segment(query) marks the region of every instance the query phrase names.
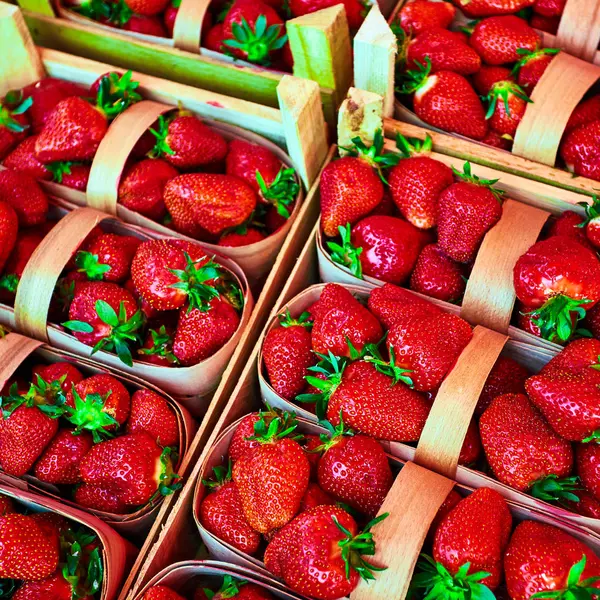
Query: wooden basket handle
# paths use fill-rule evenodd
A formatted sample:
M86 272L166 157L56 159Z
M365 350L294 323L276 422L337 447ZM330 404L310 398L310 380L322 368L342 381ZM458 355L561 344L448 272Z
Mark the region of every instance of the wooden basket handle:
M48 342L47 323L49 309L54 289L62 271L80 245L96 225L111 216L91 208L80 208L68 214L60 220L46 236L33 253L24 270L17 289L14 308L15 321L17 329L27 336Z
M0 339L0 389L2 389L6 383L26 358L44 343L21 335L16 333L11 333Z
M413 572L431 524L444 501L454 486L454 481L409 462L401 469L378 514L390 513L388 517L372 528L376 543L376 552L372 561L375 565L387 566L386 570L376 573L375 580L368 582L361 580L358 586L350 595L350 600L405 600L411 581Z
M146 100L133 105L117 117L109 128L96 153L92 165L87 188L87 202L88 206L113 215L117 214L118 189L122 173L131 152L141 137L156 120L161 115L174 109L172 106Z
M563 52L559 52L552 60L534 89L522 120L517 130L512 150L514 154L551 166L555 164L562 135L571 114L584 95L600 76L600 68Z
M568 0L561 17L554 45L564 50L570 54L588 62L593 62L600 43L600 3L596 0Z
M461 450L480 395L488 376L509 337L477 325L474 330L472 339L460 356L455 366L447 376L439 389L417 446L414 460L418 464L450 478L455 477Z
M201 46L201 32L204 19L211 1L212 0L182 0L175 20L173 37L175 47L179 49L198 54Z
M486 234L477 256L465 291L460 316L474 325L480 325L507 334L516 298L513 282L513 270L516 262L536 241L543 226L550 214L543 210L509 199L504 202L501 220Z

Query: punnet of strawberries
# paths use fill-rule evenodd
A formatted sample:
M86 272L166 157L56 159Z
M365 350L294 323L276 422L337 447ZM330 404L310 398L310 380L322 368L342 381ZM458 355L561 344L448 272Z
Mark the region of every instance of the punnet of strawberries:
M402 286L438 300L460 304L479 248L486 234L502 217L503 193L493 186L499 180L485 180L478 177L467 162L461 172L431 157L431 137L422 140L397 137L398 152L383 151L384 141L379 131L370 149L357 139L348 156L333 161L324 169L321 180L321 228L326 241L324 245L332 260L360 279L367 277ZM535 335L556 343L563 343L581 335L600 337L600 321L597 304L600 299L600 261L596 252L600 247L600 203L594 198L593 204L585 205L586 217L569 210L550 220L539 241L518 260L514 268L514 288L518 301L514 316L514 324Z
M127 514L151 505L180 487L179 477L173 472L179 463L180 433L178 418L170 401L153 390L140 387L133 389L120 379L105 372L89 374L70 362L40 363L28 360L0 390L2 421L0 432L0 468L8 475L25 479L38 488L70 500L85 508L112 514Z
M118 190L118 201L122 206L182 234L226 247L240 247L259 242L281 229L293 211L300 188L294 169L288 167L269 148L238 138L229 140L189 111L175 110L162 117L142 136L129 157ZM105 74L88 88L53 78L44 79L19 91L9 92L0 102L0 161L9 169L25 173L41 181L50 181L82 191L86 191L92 161L112 119L142 98L138 91L139 83L133 80L131 71L124 74L113 72Z
M148 589L140 600L227 600L231 599L242 600L275 600L275 596L270 593L264 586L256 583L251 583L243 579L237 578L230 575L225 575L220 586L199 583L196 587L194 591L186 594L177 592L171 587L163 585L157 585Z
M439 129L462 135L505 150L511 149L518 126L531 99L532 91L559 50L543 47L541 35L534 27L547 30L542 20L557 18L566 2L553 0L477 0L445 2L425 0L412 0L404 5L392 27L398 39L399 53L397 88L400 100L424 122ZM564 166L577 175L600 180L600 95L592 91L574 110L566 126L559 150L560 161L557 166ZM532 13L531 24L525 18Z
M75 523L56 513L35 511L5 495L0 495L0 593L3 598L15 600L72 600L76 598L84 600L100 600L104 576L103 549L97 535L88 527Z
M207 491L198 508L200 522L206 530L241 553L262 558L267 569L293 590L320 600L334 600L348 596L363 578L369 582L387 567L373 560L378 537L370 529L387 518L388 513L378 514L402 462L389 458L380 443L368 435L355 433L342 422L336 427L324 420L321 434L311 433L291 414L270 409L244 417L239 423L230 440L227 466L214 467L214 479L203 481ZM467 599L496 597L527 600L539 592L569 592L580 596L538 596L594 598L590 590L600 587L600 558L584 542L553 526L533 521L514 522L509 506L498 492L483 487L465 498L453 489L435 518L411 587L411 598Z

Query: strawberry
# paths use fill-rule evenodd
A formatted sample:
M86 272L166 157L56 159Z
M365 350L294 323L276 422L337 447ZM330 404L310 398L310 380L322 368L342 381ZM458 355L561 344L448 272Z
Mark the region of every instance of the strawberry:
M167 162L161 159L145 159L131 166L126 172L119 186L119 203L131 210L160 222L166 214L166 208L163 198L163 193L166 183L178 175L178 171Z
M114 283L100 282L91 282L84 287L76 288L74 297L69 309L69 321L62 323L63 327L71 331L77 340L86 345L93 346L92 354L101 350L110 351L115 351L122 362L129 366L133 364L129 343L134 342L141 344L139 332L144 322L143 316L131 294Z
M465 436L459 457L459 464L462 465L471 466L471 467L477 463L482 454L482 446L478 427L475 421L471 420Z
M0 496L0 516L6 516L4 515L15 513L16 511L13 501L7 496Z
M489 104L486 116L492 129L502 136L507 136L514 137L518 127L524 115L528 103L532 102L521 87L515 83L510 81L500 81L493 85L485 99Z
M288 587L304 595L325 600L332 600L348 596L358 584L360 579L370 580L374 578L373 571L380 571L384 569L371 564L363 557L375 555L375 543L370 528L385 518L387 513L368 524L360 534L354 518L340 508L328 506L320 506L303 513L276 533L266 549L264 560L266 568L277 577L282 579Z
M282 48L287 40L282 20L274 9L261 0L234 0L223 22L224 47L237 58L245 59L249 62L266 66L270 65L276 52Z
M532 319L539 328L543 339L567 341L573 334L577 321L585 316L585 311L593 306L600 298L600 262L595 253L584 247L570 236L555 236L535 244L523 255L518 259L513 271L516 296L525 305L533 308Z
M578 489L574 492L574 496L578 498L578 500L565 500L561 501L561 504L570 511L583 516L590 517L595 519L600 518L600 502L590 493L585 490Z
M139 15L148 16L154 16L165 11L170 0L124 0L131 11Z
M80 466L81 477L85 483L102 486L114 486L117 490L119 498L127 506L135 506L146 505L156 495L168 495L178 488L170 483L178 477L173 474L172 452L170 448L161 449L149 435L143 432L137 432L99 443L92 448L84 458Z
M380 443L371 437L354 433L345 427L342 420L336 428L325 421L328 433L321 436L322 445L319 449L322 454L318 463L318 482L322 490L370 517L374 517L378 512L393 483L393 478L386 454Z
M239 327L240 318L236 309L225 297L217 297L210 300L204 309L194 308L188 309L184 308L180 309L176 332L173 344L173 353L180 363L185 366L197 364L214 354L228 342Z
M254 435L254 428L255 424L263 420L268 427L272 420L279 417L284 423L284 430L296 424L297 424L291 413L284 412L268 407L268 409L249 414L240 421L231 439L229 449L229 457L232 462L236 461L244 454L248 451L259 446L259 442L252 439Z
M226 575L219 590L216 594L207 589L201 590L199 587L193 600L202 600L210 598L213 600L224 600L232 598L239 600L273 600L274 597L263 587L257 584L249 583L245 580L237 579L231 576ZM198 592L202 592L204 596L198 595Z
M360 27L368 10L368 6L361 0L289 0L289 8L292 15L296 17L315 12L341 3L344 7L349 26L352 31L357 31ZM267 2L268 4L273 2Z
M35 154L35 145L38 136L33 135L27 138L17 145L6 157L3 163L6 168L16 171L23 172L38 180L53 180L53 173L48 167L51 165L45 165L38 160ZM57 163L56 164L61 165L64 163Z
M600 94L596 94L581 102L579 104L572 112L564 131L565 135L583 125L600 120Z
M417 116L427 124L477 140L481 140L487 132L488 127L485 118L483 107L479 98L467 79L460 74L444 70L431 75L431 60L427 57L424 64L419 64L417 70L407 72L405 76L406 81L399 91L402 95L414 93L413 100L413 107Z
M461 502L462 496L454 489L452 489L438 510L438 511L431 524L427 538L432 544L436 532L439 526L449 513L453 510L455 506Z
M468 17L473 18L516 13L533 5L536 0L452 0L455 5Z
M157 129L150 129L156 140L155 146L150 153L151 158L161 158L175 167L182 170L188 170L219 163L225 159L228 149L227 142L220 133L208 126L188 111L181 110L169 118L159 117Z
M469 43L476 51L487 65L500 65L519 62L523 50L532 52L536 51L540 41L538 33L528 25L526 21L513 15L487 17L476 24L470 37Z
M103 281L119 283L128 277L131 263L138 247L142 243L138 237L106 233L96 238L87 246L87 250L81 250L76 253L75 261L79 272L84 273L90 281Z
M431 598L446 598L457 587L473 597L487 597L481 589L484 585L493 591L501 582L503 573L502 562L504 552L508 544L512 525L512 517L506 502L499 493L489 488L480 488L460 501L442 521L436 531L433 546L433 560L426 555L420 564L422 570L416 587L424 589L428 593L435 588L435 592L431 594ZM484 537L480 534L483 530L487 533Z
M600 341L588 338L577 340L571 343L558 355L551 360L538 374L531 377L524 383L531 402L540 410L556 433L570 441L587 441L595 439L600 425L600 393L598 389L600 378L597 365L600 347Z
M155 329L150 328L148 329L143 347L138 350L139 359L146 362L162 366L173 366L179 364L177 357L173 353L174 328L162 324Z
M560 22L560 16L550 17L545 17L534 13L530 20L530 25L535 29L553 34L554 36L557 32Z
M565 211L558 216L551 220L551 224L546 234L547 238L564 235L573 238L586 247L592 250L592 246L586 235L585 219L579 214L573 211Z
M401 9L399 15L399 24L408 34L417 35L427 30L438 27L446 29L450 26L454 19L456 11L454 7L448 2L432 2L428 0L414 0L405 4Z
M347 150L352 154L329 163L322 172L320 189L321 201L321 225L325 234L330 237L338 236L339 227L348 223L353 224L371 212L383 200L384 188L380 177L382 168L390 167L397 163L399 157L392 154L382 154L384 141L382 133L378 131L375 136L373 146L369 149L357 138L353 140L353 147Z
M318 484L310 482L301 504L299 513L301 514L318 506L333 506L337 504L333 497L326 493Z
M270 330L265 337L262 350L264 362L271 386L279 395L288 400L294 399L305 388L305 378L308 368L315 364L315 358L312 352L312 346L310 329L312 325L308 313L303 313L295 320L288 311L284 314L279 316L279 326Z
M584 543L557 527L534 521L524 521L516 527L507 549L504 561L506 584L510 597L514 600L527 600L543 592L542 597L577 597L594 598L594 593L600 586L600 559Z
M90 104L80 97L72 96L60 101L47 119L37 139L35 148L37 159L43 162L92 160L107 130L109 121L115 117L132 104L140 100L141 96L135 91L139 84L130 80L133 73L129 72L119 78L118 74L109 74L102 78L95 105Z
M0 201L6 202L12 206L17 214L20 226L28 227L41 224L46 221L49 206L47 197L37 183L34 178L27 174L8 170L4 170L0 172Z
M504 150L511 150L513 141L511 136L500 135L500 134L491 129L490 129L486 135L481 141L483 143Z
M406 158L399 161L398 165L392 168L389 175L389 186L393 200L403 217L415 226L421 229L430 229L436 225L437 215L437 200L441 192L454 182L452 170L444 164L428 156L432 148L432 139L428 134L424 141L416 139L408 139L398 134L397 139L397 147Z
M85 484L82 484L76 488L74 495L74 501L81 506L91 509L113 514L122 514L126 512L127 508L125 503L120 496L120 492L116 487Z
M463 296L466 285L462 265L452 260L436 244L429 244L423 248L419 255L410 279L410 288L416 292L447 302L457 302Z
M586 218L576 226L579 230L583 229L585 232L585 236L589 243L591 243L592 247L597 249L600 248L600 201L596 196L592 196L592 203L586 202L579 203L584 207L586 214Z
M185 600L182 596L177 593L170 588L166 586L158 585L160 586L154 586L147 590L141 600Z
M596 443L588 443L578 444L576 448L576 456L577 472L582 483L586 490L590 492L596 500L600 500L600 446Z
M125 12L128 16L127 21L123 25L124 30L151 36L160 37L167 37L167 33L165 27L160 19L155 16L142 16ZM124 0L120 1L125 4Z
M58 485L65 484L76 484L80 481L79 466L83 458L93 445L93 439L91 434L84 432L76 434L71 429L61 429L35 464L34 473L36 478L46 483Z
M260 535L252 529L246 518L238 490L236 485L232 480L232 465L230 461L228 468L219 466L213 468L214 480L202 480L203 485L207 488L209 493L203 499L199 508L199 518L202 525L207 531L245 554L252 555L257 553L260 542Z
M32 517L16 513L7 515L0 519L0 577L5 579L38 580L48 577L57 569L59 562L59 546L58 539L48 538L43 530Z
M563 487L559 478L569 477L573 468L573 452L570 443L562 438L553 431L538 410L532 405L524 394L505 394L495 398L480 418L480 429L483 446L489 464L495 476L503 483L520 491L530 491L534 496L544 500L556 501L563 498L563 488L568 494L569 486Z
M541 78L544 72L554 57L560 50L555 48L542 48L532 52L525 50L516 50L522 56L513 69L513 73L517 73L517 82L526 92L530 94Z
M225 43L224 24L222 23L217 23L209 29L206 35L202 39L202 46L215 52L222 53L226 51Z
M472 82L474 87L479 94L486 97L489 93L493 85L499 82L514 82L515 80L510 69L500 66L494 66L482 65L480 70L472 76Z
M234 228L248 220L256 206L257 197L252 188L240 179L227 175L203 173L192 173L178 176L170 180L166 185L164 191L164 201L173 221L175 229L185 234L197 237L205 231L213 235L219 235L229 228Z
M144 431L154 439L159 446L166 446L175 447L179 446L179 429L177 417L165 399L154 391L147 389L139 389L132 395L130 413L126 428L127 433L134 433L140 431Z
M523 366L513 359L506 356L500 356L497 360L489 374L480 395L475 411L475 415L482 415L494 399L499 396L506 394L525 394L525 381L530 375L529 371Z
M17 241L18 227L18 219L17 214L11 205L4 201L0 201L0 274L1 274L7 261L13 250Z
M431 67L430 72L447 71L468 75L476 73L481 68L481 60L478 54L467 44L457 39L454 33L442 28L432 28L426 30L408 43L407 48L407 58L406 65L408 69L412 69L421 64L425 64L426 59L430 59Z
M18 143L24 139L30 126L29 119L26 113L33 103L31 97L23 100L21 92L8 92L3 100L0 97L0 160L3 160L8 154Z
M533 4L533 9L536 14L541 15L547 17L554 17L561 16L564 10L566 0L536 0L534 6Z
M217 242L217 246L228 247L243 247L263 241L267 237L260 230L252 228L246 228L246 233L241 233L233 232L224 234Z
M314 318L312 334L312 347L314 351L325 355L330 352L338 356L350 356L350 344L360 353L366 344L379 342L383 334L381 326L375 317L361 304L356 300L348 290L337 284L328 284L324 287L317 305L318 314Z
M283 431L282 426L285 421L277 417L267 426L264 420L257 422L254 427L255 441L259 442L259 446L251 449L240 457L234 464L232 477L238 489L244 512L249 523L254 530L265 534L282 527L292 519L298 511L308 485L310 469L309 462L297 441L289 436L295 430L295 424Z
M597 180L600 180L600 169L599 165L600 149L600 119L580 126L569 133L564 137L559 149L560 155L566 165L567 169L578 175Z

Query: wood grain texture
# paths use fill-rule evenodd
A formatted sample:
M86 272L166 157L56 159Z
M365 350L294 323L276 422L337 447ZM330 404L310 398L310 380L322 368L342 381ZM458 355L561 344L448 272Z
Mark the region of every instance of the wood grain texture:
M419 441L415 455L415 463L448 477L455 478L461 449L478 400L486 380L508 338L508 337L478 325L474 330L472 339L461 354L454 367L446 377L439 389Z
M41 346L43 342L31 339L16 333L11 333L0 339L0 388L1 390L25 359L29 357L35 350Z
M537 241L542 228L551 213L510 199L504 202L501 220L486 235L477 254L473 269L470 275L462 303L460 316L474 325L481 325L502 333L507 333L510 323L516 298L513 282L513 270L517 260Z
M561 48L570 54L588 62L594 62L600 42L600 3L595 0L568 0L564 8L554 42L553 47Z
M348 90L347 98L342 102L338 116L337 141L341 156L347 153L343 148L352 146L352 140L358 136L368 147L373 144L375 131L383 129L383 116L384 102L383 97L377 94L353 87Z
M210 4L211 0L181 0L174 26L173 39L176 48L192 53L198 53L201 42L201 35L202 25Z

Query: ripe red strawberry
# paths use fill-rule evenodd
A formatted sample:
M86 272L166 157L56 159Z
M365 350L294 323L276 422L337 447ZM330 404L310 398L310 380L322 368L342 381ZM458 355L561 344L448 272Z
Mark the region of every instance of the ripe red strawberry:
M95 106L79 97L72 96L60 101L46 120L37 140L35 149L37 158L44 163L59 161L72 161L91 160L107 130L109 120L115 117L132 104L140 100L141 96L135 91L139 84L131 81L131 71L119 78L118 74L108 74L102 79Z
M600 560L586 544L557 527L533 521L524 521L518 525L513 534L504 559L506 584L510 597L514 600L527 600L542 592L544 596L563 594L567 596L594 597L593 591L600 587Z
M476 73L481 68L481 60L478 54L466 43L457 39L454 33L442 28L431 28L420 34L407 44L407 58L406 65L408 69L413 69L419 64L423 65L429 59L431 66L431 74L440 71L448 71L468 75Z
M544 339L565 341L569 340L575 329L577 321L585 316L585 311L593 306L600 298L600 262L594 253L569 236L555 236L535 244L518 260L514 268L514 285L517 298L527 306L534 309L532 319L539 328Z
M499 82L505 81L514 82L515 80L510 69L500 66L494 66L482 65L480 70L472 76L473 86L480 95L484 96L488 95L493 85Z
M223 23L218 23L209 29L206 36L202 37L202 46L210 50L221 53L225 53L226 49L224 44L225 40L224 27Z
M240 322L240 317L235 307L225 297L216 297L209 301L207 307L203 309L195 308L188 309L184 308L180 309L176 332L173 344L173 353L183 366L194 365L211 356L226 344L238 329Z
M116 487L85 484L77 486L74 495L74 501L81 506L91 509L113 514L121 514L125 513L127 509L126 505L120 496L120 492Z
M142 600L185 600L182 596L166 586L154 586L146 592L142 598Z
M481 141L483 143L504 150L511 150L513 141L511 136L504 136L490 129L486 135Z
M489 374L479 398L475 411L475 415L481 415L496 397L506 394L525 394L525 381L530 375L529 370L517 362L513 359L506 356L500 356Z
M542 48L532 52L527 51L519 52L522 56L512 71L517 73L517 82L526 92L530 94L541 78L544 72L559 50L555 48Z
M155 329L151 328L148 329L143 347L138 350L139 359L149 363L169 367L179 364L178 358L173 354L173 345L175 329L162 324Z
M173 37L175 23L181 2L181 0L169 0L168 5L163 15L163 21L169 37ZM212 25L212 16L210 12L206 12L204 16L201 31L201 38L203 42L203 46L205 47L204 40Z
M558 216L551 220L551 224L546 234L547 238L564 235L573 238L586 247L592 249L590 242L586 236L584 218L579 214L572 211L565 211Z
M399 135L397 139L397 146L406 158L402 159L398 164L391 169L389 176L389 184L392 197L402 216L415 226L422 229L429 229L435 226L437 221L437 200L441 192L454 182L452 170L444 164L428 156L432 146L432 141L430 135L423 141L405 138Z
M550 33L554 35L557 33L558 27L560 23L560 16L550 17L545 17L534 13L531 17L530 22L531 27L538 30Z
M33 177L24 173L8 170L4 170L0 172L0 201L6 202L12 206L17 214L21 226L29 227L41 224L45 222L47 218L48 208L48 199Z
M565 135L583 125L600 120L600 94L596 94L581 102L579 104L573 111L565 128Z
M3 100L0 97L0 160L3 160L14 147L25 138L30 125L27 113L32 104L31 98L23 99L22 92L7 92Z
M516 13L533 5L536 0L452 0L455 5L467 16L473 18Z
M13 250L17 241L18 227L18 219L17 214L11 205L4 201L0 201L0 274L1 274L7 261Z
M217 245L224 247L243 247L263 241L267 236L257 229L252 228L248 228L242 225L242 228L246 229L245 233L237 233L236 231L225 234L218 240Z
M379 342L383 334L381 326L375 317L361 304L352 295L347 289L337 284L327 284L323 290L317 304L312 333L312 347L315 352L326 355L330 352L337 356L350 356L351 352L349 343L360 353L366 344Z
M84 458L80 466L81 477L85 483L102 486L112 486L116 488L120 500L128 506L139 506L147 504L156 494L167 495L174 490L170 483L178 477L173 474L172 452L171 448L161 449L147 433L139 432L122 436L96 444Z
M41 526L30 516L15 513L6 515L0 519L0 577L4 579L39 580L50 576L58 567L60 550L58 540L47 537Z
M123 287L132 294L132 295L136 300L141 311L148 320L157 318L160 312L152 307L140 294L131 278L125 282ZM153 339L148 331L144 348L150 349L154 347L153 343L147 345L149 338ZM152 325L156 327L157 331L163 325L170 324L166 318L165 322L152 323ZM161 345L169 341L167 340L161 340ZM171 314L168 316L172 316L172 312Z
M580 205L584 207L586 212L586 218L582 222L577 225L578 231L584 230L586 238L593 248L600 249L600 202L596 196L593 196L591 203L583 202Z
M495 398L480 419L480 433L487 460L495 476L502 482L520 491L530 491L533 495L545 500L558 500L563 498L557 478L569 477L573 467L573 452L570 443L555 433L540 413L523 394L506 394ZM553 488L554 497L550 498L545 494L547 481L556 484Z
M282 578L287 586L304 595L325 600L332 600L348 596L358 584L362 576L366 581L374 578L373 571L382 571L383 567L377 567L367 562L364 556L372 556L375 552L375 543L370 528L388 515L386 514L368 524L360 534L354 519L345 511L340 508L328 506L319 506L300 515L276 534L267 547L264 560L266 568L277 577ZM341 547L345 549L342 554Z
M585 490L578 489L572 493L579 499L577 500L564 500L560 503L570 511L580 515L597 519L600 518L600 502L592 494Z
M260 0L235 0L228 12L223 22L224 47L236 57L253 63L267 66L271 63L276 52L282 48L287 40L284 30L283 21L275 10L266 3Z
M170 0L124 0L131 11L137 14L145 16L153 16L158 14L164 12Z
M55 436L35 465L34 474L41 481L55 485L70 484L77 484L80 480L79 467L83 458L93 445L92 435L86 432L75 434L71 429L62 429Z
M514 137L518 127L524 115L528 103L532 102L521 87L515 83L510 81L501 81L494 84L485 98L489 104L486 116L492 129L500 135Z
M228 149L227 142L222 135L189 112L181 110L170 118L159 117L157 130L150 130L156 138L156 143L149 155L154 158L161 158L177 168L183 170L189 170L221 162L225 159Z
M463 444L459 457L459 465L473 466L477 463L482 454L482 446L478 427L476 421L471 419Z
M38 160L35 154L35 144L38 136L34 135L25 139L14 148L6 157L3 163L5 167L12 170L26 173L32 177L39 180L53 180L53 172L45 165ZM64 163L57 163L60 165Z
M127 21L123 26L124 30L157 37L167 37L167 33L164 25L159 17L153 16L142 16L135 14L130 14ZM121 0L121 4L125 4L124 0Z
M560 155L566 165L567 169L578 175L597 180L600 180L600 169L599 165L600 149L600 119L580 126L569 133L564 137L559 150Z
M405 4L401 9L399 15L399 25L409 34L418 35L424 31L437 27L446 29L450 26L454 19L456 11L454 7L448 2L437 3L426 0L414 0Z
M121 361L131 367L133 363L129 344L133 342L141 344L139 331L143 325L144 319L133 296L126 290L113 283L101 282L91 282L84 287L76 288L74 297L69 309L69 320L61 325L67 329L82 343L93 347L92 353L102 350L109 351L115 350Z
M315 364L316 360L312 350L311 336L310 329L312 325L308 313L304 313L294 320L288 310L287 313L279 316L279 327L272 328L265 337L262 350L264 362L271 386L279 395L288 400L293 400L305 387L305 377L308 373L308 368Z
M436 532L440 524L446 517L462 499L462 496L454 489L452 489L438 510L438 511L431 524L427 538L432 544Z
M349 26L352 31L358 30L362 23L366 14L367 8L361 0L290 0L289 7L291 14L295 17L302 16L314 12L339 4L344 6ZM266 0L266 3L274 6L273 1Z
M416 115L426 123L435 127L481 141L488 129L482 103L468 80L460 74L443 70L431 75L431 61L426 58L426 65L421 65L416 71L408 71L406 75L406 81L400 92L404 94L409 94L414 92L413 105Z
M140 431L144 431L154 439L159 446L163 447L167 446L174 447L179 446L179 428L176 416L166 400L154 391L147 389L140 389L135 392L132 397L129 417L126 428L127 433L134 433Z
M123 281L129 276L130 266L137 249L142 242L138 237L106 233L94 239L88 246L86 250L81 250L76 253L75 261L79 272L84 273L90 281L104 281L118 283Z
M328 164L323 171L321 178L321 225L326 235L332 237L338 235L340 226L344 226L348 223L353 224L368 214L382 202L384 189L380 176L382 168L390 167L398 162L399 157L392 154L383 154L383 135L378 130L372 147L368 148L358 139L353 141L354 145L350 151L351 155L343 157Z
M323 490L369 517L374 517L378 512L393 483L393 477L385 451L379 442L368 436L348 432L342 421L336 428L328 424L329 435L324 434L320 437L322 442L321 453L318 465L318 483Z
M593 496L596 500L600 500L600 446L594 442L588 443L578 444L576 448L576 457L577 473L583 485ZM575 492L576 496L579 493Z
M485 18L476 24L470 37L469 43L481 57L484 62L489 65L500 65L518 62L523 50L534 52L540 43L540 37L537 32L528 25L526 21L514 15L504 15Z
M429 244L423 248L418 258L410 279L410 288L416 292L448 302L456 302L463 296L466 284L463 272L463 266L450 258L435 244Z
M236 461L233 468L233 479L238 489L244 512L248 522L255 531L266 534L287 524L297 513L308 486L310 466L302 448L294 439L287 437L294 431L295 425L283 431L284 421L277 417L268 425L262 420L255 424L254 430L259 446L249 450Z
M231 439L229 449L229 457L232 462L236 461L249 450L259 446L259 442L254 440L248 439L254 436L254 426L262 419L268 427L273 419L279 418L284 421L284 430L296 424L296 422L291 413L283 412L269 407L268 410L263 410L248 415L241 420L236 429Z
M227 175L203 173L190 173L173 178L166 185L164 191L164 200L176 230L194 237L201 237L203 230L213 235L219 235L227 229L236 227L247 221L256 207L257 197L252 188L240 179Z
M310 482L301 504L299 515L318 506L332 506L336 505L335 499L324 491L318 484Z
M533 4L533 9L536 14L541 15L547 17L554 17L562 15L567 0L536 0L534 6Z
M131 166L125 174L119 186L119 203L131 210L160 222L166 214L166 208L163 198L165 184L179 174L175 168L162 159L145 159Z
M486 586L493 592L501 582L503 573L502 563L504 552L508 544L512 525L512 516L505 501L499 493L489 488L480 488L459 502L441 522L436 532L433 547L433 560L427 556L421 564L424 572L420 577L418 587L430 591L434 586L441 594L445 588L448 594L454 585L467 590L474 595L485 597L480 587ZM487 573L487 577L475 575L480 573ZM487 533L484 537L480 534L483 530Z
M228 468L219 466L214 468L214 480L202 480L203 484L208 489L208 493L202 500L199 510L199 519L203 527L212 534L242 552L251 556L257 553L260 542L260 535L252 529L246 518L238 490L235 483L231 479L231 470L232 466L230 461Z

